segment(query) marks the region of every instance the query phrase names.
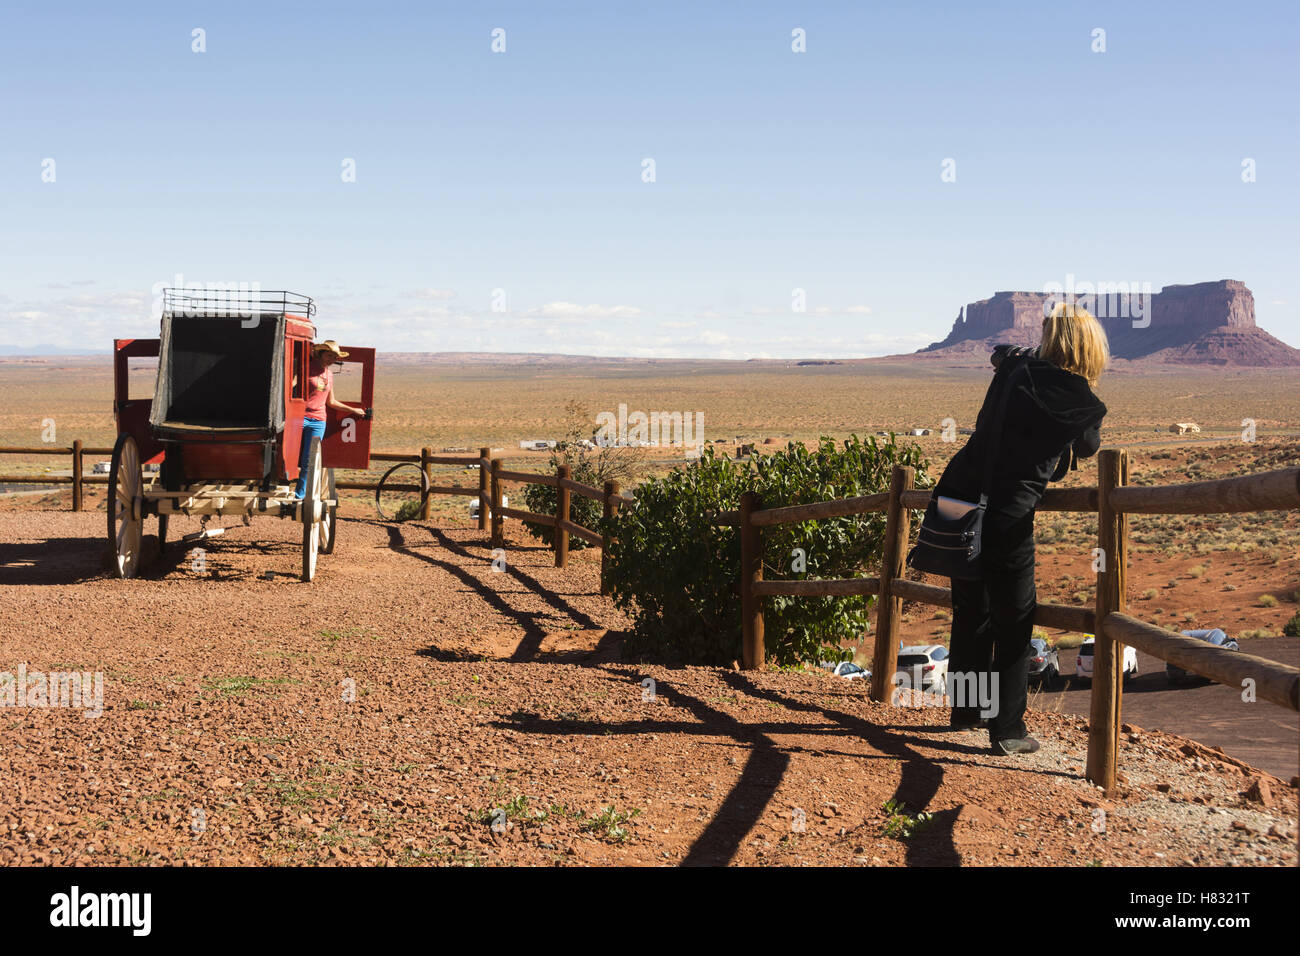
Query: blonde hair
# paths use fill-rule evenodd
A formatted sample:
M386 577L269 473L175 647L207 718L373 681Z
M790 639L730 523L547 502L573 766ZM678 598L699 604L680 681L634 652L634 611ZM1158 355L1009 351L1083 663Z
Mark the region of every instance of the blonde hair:
M1107 337L1100 323L1083 306L1059 302L1043 323L1040 356L1061 368L1082 376L1093 386L1097 384L1110 359Z

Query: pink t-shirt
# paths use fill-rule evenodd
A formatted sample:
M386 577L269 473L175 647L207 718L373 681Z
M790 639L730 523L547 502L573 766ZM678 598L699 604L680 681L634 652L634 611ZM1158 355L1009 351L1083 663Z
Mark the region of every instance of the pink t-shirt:
M332 387L332 369L328 366L320 366L314 360L311 364L308 385L305 418L323 421L327 419L326 408L326 403Z

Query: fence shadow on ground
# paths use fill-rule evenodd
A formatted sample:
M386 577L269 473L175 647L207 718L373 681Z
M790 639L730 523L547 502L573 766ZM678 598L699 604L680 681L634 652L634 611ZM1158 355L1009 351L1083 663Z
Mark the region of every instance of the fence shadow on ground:
M792 754L804 751L803 747L775 742L774 735L858 736L877 751L876 755L819 748L819 752L856 760L899 761L901 776L892 796L912 813L927 810L944 782L944 764L975 763L989 751L957 741L923 741L928 749L946 751L953 756L937 759L918 753L913 747L916 732L947 730L943 728L877 724L851 714L802 701L757 686L743 673L727 672L721 678L736 692L792 710L813 714L825 719L817 722L775 721L748 724L673 686L671 679L658 679L655 692L694 715L695 721L639 719L616 723L572 718L550 718L523 712L493 725L525 733L542 734L641 735L655 733L729 737L750 752L739 778L681 862L685 866L714 866L732 863L745 840L775 800ZM933 821L906 842L906 859L909 866L948 866L962 863L952 833L960 807L933 812ZM643 674L630 666L604 666L604 671L638 684ZM1068 773L1032 768L1007 771L1070 777ZM858 835L865 845L884 838L879 833Z
M423 525L397 525L387 522L375 522L387 532L390 549L445 571L482 599L487 605L521 629L523 635L515 650L506 660L520 662L538 659L542 644L549 632L538 622L543 612L529 611L514 607L502 592L479 579L471 569L473 564L485 560L440 529ZM513 563L507 562L502 573L543 600L552 611L565 616L583 629L601 629L597 622ZM428 533L438 547L462 559L467 564L459 564L415 548L407 540L404 528L417 528ZM440 660L481 660L483 656L431 646L420 654Z

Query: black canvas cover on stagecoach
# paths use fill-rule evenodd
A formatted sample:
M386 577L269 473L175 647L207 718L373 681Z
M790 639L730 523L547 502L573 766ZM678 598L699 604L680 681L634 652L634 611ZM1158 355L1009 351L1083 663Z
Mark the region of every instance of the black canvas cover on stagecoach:
M230 316L190 315L163 313L158 368L150 421L155 436L162 439L215 439L225 437L242 440L272 439L284 429L284 362L285 316L264 314L252 319Z

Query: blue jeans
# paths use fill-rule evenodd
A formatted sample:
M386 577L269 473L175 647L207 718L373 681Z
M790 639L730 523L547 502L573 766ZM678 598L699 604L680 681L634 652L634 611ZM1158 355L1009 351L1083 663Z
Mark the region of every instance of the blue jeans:
M295 497L302 499L305 494L306 469L308 465L312 438L319 438L323 441L326 428L326 421L304 418L299 463L299 475L295 487Z

